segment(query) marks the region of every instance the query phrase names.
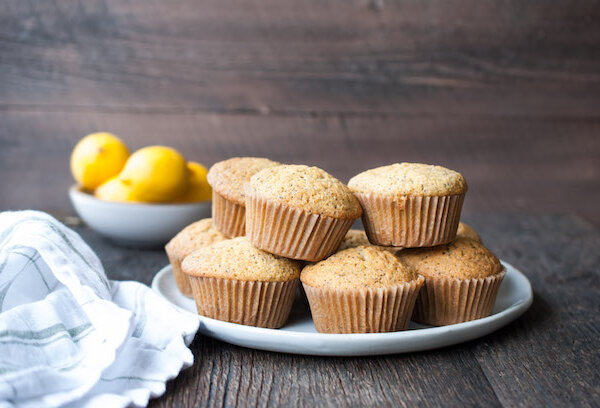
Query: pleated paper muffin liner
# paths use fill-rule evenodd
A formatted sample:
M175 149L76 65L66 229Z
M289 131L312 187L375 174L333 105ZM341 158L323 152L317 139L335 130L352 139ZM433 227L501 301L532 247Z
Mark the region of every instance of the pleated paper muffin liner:
M189 277L182 271L181 266L182 259L170 251L168 245L165 249L170 263L172 267L173 273L176 283L181 293L188 297L193 297L191 286L189 282Z
M191 276L189 278L197 308L199 314L208 317L219 320L251 326L270 328L279 328L284 325L289 315L295 295L299 280L295 279L289 281L275 282L245 281L232 279Z
M362 218L368 238L374 245L405 247L428 247L448 243L455 239L465 194L441 196L386 196L369 193L354 192L364 209Z
M506 272L505 269L499 273L485 278L463 279L426 278L424 287L418 296L413 315L413 320L420 323L439 326L465 322L489 316L492 312L498 291Z
M390 332L404 330L408 327L418 293L424 283L424 278L420 276L415 280L387 288L367 289L352 289L348 290L313 287L307 284L303 284L310 306L312 317L317 331L324 333L369 333Z
M229 199L218 193L213 188L212 199L212 221L215 228L228 238L233 238L245 235L245 206L237 203Z
M336 218L313 213L299 209L293 208L284 204L254 196L247 191L246 198L246 232L249 239L254 246L271 253L289 258L314 262L321 260L334 253L355 219Z

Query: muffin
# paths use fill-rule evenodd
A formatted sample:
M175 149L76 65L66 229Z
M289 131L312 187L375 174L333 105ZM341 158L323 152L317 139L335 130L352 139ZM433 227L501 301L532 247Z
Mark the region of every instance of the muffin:
M481 243L482 241L480 237L476 231L468 225L462 222L460 222L458 227L456 236L457 238L461 237L465 238L469 238Z
M424 281L423 277L417 275L414 269L402 263L391 253L372 246L361 246L341 251L318 263L306 266L302 271L300 278L308 298L313 319L317 331L324 333L370 333L397 331L407 329L418 293Z
M416 163L398 163L365 171L352 178L347 184L359 200L364 210L363 223L370 242L377 245L407 247L427 247L448 243L455 239L467 185L461 174L443 167Z
M184 258L196 250L201 248L226 239L213 225L211 219L207 218L193 223L186 227L170 240L165 247L166 252L172 267L177 286L182 293L188 297L192 297L192 290L187 276L181 270L181 264Z
M350 229L346 234L336 252L339 252L347 249L356 247L361 246L374 246L374 245L370 243L366 234L364 230L354 229ZM399 248L393 247L376 246L374 247L394 253L399 250Z
M245 235L245 195L244 186L254 174L265 168L279 165L279 163L265 158L241 157L236 157L214 164L210 169L207 175L207 179L213 190L212 197L212 216L215 227L229 238Z
M408 265L413 267L417 273L425 277L425 285L418 297L413 316L413 320L422 323L438 326L470 321L491 315L500 285L505 274L505 270L497 257L480 243L469 238L459 237L452 243L436 247L405 250L399 253L398 257Z
M300 260L318 261L335 252L354 220L363 213L359 202L346 185L319 168L302 165L282 165L264 169L254 175L246 186L246 233L252 243L259 248L278 255Z
M200 249L187 256L182 263L182 270L189 278L199 314L212 318L229 322L259 327L276 328L283 326L289 315L298 284L301 267L297 262L270 254L254 247L245 236L223 241Z

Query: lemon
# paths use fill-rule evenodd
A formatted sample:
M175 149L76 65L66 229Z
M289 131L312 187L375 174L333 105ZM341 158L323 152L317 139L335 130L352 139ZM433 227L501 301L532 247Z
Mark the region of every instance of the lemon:
M207 180L207 168L201 164L196 162L190 161L187 165L189 173L189 183L187 191L176 201L181 202L190 202L207 201L211 200L212 194L212 189Z
M113 178L99 186L95 191L94 194L97 198L108 201L123 202L127 202L136 201L135 195L133 193L131 187L126 184L118 178Z
M117 136L104 132L90 134L80 140L72 151L70 163L72 174L76 181L85 189L92 190L118 174L122 170L129 155L129 151L123 142Z
M186 191L188 184L188 170L184 157L173 148L162 146L149 146L136 151L130 156L118 177L121 181L131 188L133 195L137 201L150 202L160 202L171 201L180 196Z

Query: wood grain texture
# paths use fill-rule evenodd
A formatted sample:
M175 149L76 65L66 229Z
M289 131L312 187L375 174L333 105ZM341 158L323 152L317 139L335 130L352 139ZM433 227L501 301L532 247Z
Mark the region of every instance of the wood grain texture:
M0 209L19 208L42 208L65 214L72 212L66 192L72 181L68 166L70 151L81 135L100 129L109 129L124 138L133 149L152 144L169 144L181 150L187 157L210 165L215 162L236 155L265 156L282 162L311 164L322 167L344 181L368 168L400 161L412 161L441 164L462 172L470 185L464 208L465 214L497 211L530 212L575 212L600 225L600 214L597 210L600 197L600 121L584 122L573 120L522 119L506 123L503 119L451 117L447 118L393 117L285 117L250 115L198 114L68 113L54 112L0 112L0 185L7 193L0 195Z
M600 137L600 52L599 0L563 1L508 0L483 4L477 0L382 1L378 0L288 1L148 0L32 1L6 0L0 10L0 186L3 190L0 208L43 207L64 213L72 211L63 193L70 184L66 160L75 141L91 131L108 130L120 135L134 148L153 143L172 144L206 165L233 155L261 155L287 162L304 162L318 165L345 180L364 168L405 160L442 164L464 172L471 186L464 211L576 212L600 226Z
M502 405L541 406L551 406L556 405L590 407L597 406L600 401L600 379L596 374L600 359L597 349L597 341L600 337L600 324L598 294L600 290L598 279L600 271L600 235L596 229L574 217L555 217L549 216L518 219L510 217L489 217L479 225L485 241L495 252L526 272L534 289L535 302L525 318L520 319L507 330L500 331L494 343L478 345L475 355ZM518 403L514 403L516 394L520 397ZM511 239L509 246L502 243Z
M6 0L0 15L0 75L2 80L0 106L5 109L69 111L74 108L154 112L193 111L260 113L288 115L334 113L430 114L585 117L598 118L600 97L599 8L597 0L561 1L510 0L484 4L476 0L382 1L378 0L288 1L201 0L145 1L98 0L85 1L63 0L59 2Z
M326 358L299 356L258 351L231 345L199 335L192 345L196 363L168 385L167 394L151 403L151 407L236 406L575 406L596 406L600 398L600 375L597 369L600 359L597 349L600 324L597 296L600 291L598 279L600 259L600 232L577 217L556 215L552 216L479 215L465 218L481 235L485 244L501 257L523 271L531 281L534 291L534 304L526 314L513 323L488 336L464 344L437 350L402 355L362 358ZM118 279L136 279L149 284L154 273L168 262L163 251L142 251L117 248L85 227L78 230L100 256L110 277Z

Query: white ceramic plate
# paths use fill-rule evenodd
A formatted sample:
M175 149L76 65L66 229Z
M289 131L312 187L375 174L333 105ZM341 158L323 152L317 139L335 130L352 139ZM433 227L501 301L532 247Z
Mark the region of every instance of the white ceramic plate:
M299 354L335 356L362 356L412 352L443 347L471 340L489 334L519 317L530 307L533 297L531 285L525 275L506 262L502 262L508 271L501 285L492 316L469 322L439 327L424 326L411 322L409 330L389 333L357 334L323 334L316 332L306 300L297 295L289 320L282 329L266 329L225 322L201 316L199 332L220 340L245 347L271 351ZM196 314L196 308L193 300L182 295L176 286L171 267L167 265L157 273L152 282L152 288L175 305Z

